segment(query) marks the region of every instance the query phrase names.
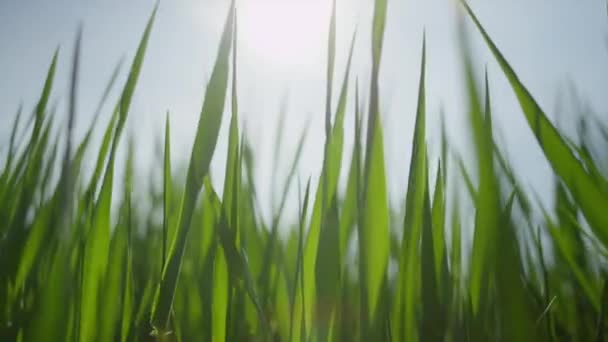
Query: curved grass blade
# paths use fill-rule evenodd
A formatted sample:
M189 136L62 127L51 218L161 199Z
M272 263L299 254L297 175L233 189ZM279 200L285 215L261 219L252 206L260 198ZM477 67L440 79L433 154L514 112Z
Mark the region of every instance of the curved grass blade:
M553 169L563 180L574 196L594 232L604 244L608 246L608 216L603 212L608 206L608 195L595 185L593 181L555 127L554 127L528 90L521 82L512 68L486 32L469 6L463 1L466 10L483 37L488 47L489 47L508 80L518 100L527 121L534 133L546 157Z
M232 3L221 39L216 61L206 92L192 152L186 180L186 184L181 206L181 210L175 238L170 248L166 264L163 269L163 275L156 293L151 318L153 327L162 333L167 324L179 275L191 220L197 198L203 183L203 179L207 175L217 140L222 119L226 97L230 55L233 29L234 3Z
M99 196L94 208L91 229L86 239L85 246L82 304L79 337L81 341L91 341L97 334L97 316L99 308L98 298L99 288L107 267L110 242L110 214L114 173L114 159L122 128L127 118L129 106L140 72L143 62L148 41L156 13L158 7L155 7L145 29L138 48L126 83L121 96L118 121L114 136L107 166Z

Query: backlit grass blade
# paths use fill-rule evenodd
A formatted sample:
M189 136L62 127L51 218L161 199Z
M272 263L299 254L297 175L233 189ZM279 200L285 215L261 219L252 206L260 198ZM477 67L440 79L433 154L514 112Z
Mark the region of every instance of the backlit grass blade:
M214 68L206 90L205 96L189 165L176 235L169 250L167 261L163 269L163 275L155 297L152 316L152 325L161 332L167 327L167 323L171 309L186 243L192 215L204 178L208 173L209 167L214 151L223 115L227 86L229 66L229 57L231 48L233 28L234 4L232 4L226 20Z
M475 148L475 155L477 159L478 191L474 199L476 209L475 226L471 264L470 288L473 313L478 313L483 285L488 285L495 263L495 259L498 224L498 191L495 177L493 161L492 132L481 108L480 99L474 79L471 58L465 49L464 54L464 73L468 99L469 113L468 118L473 136L473 140Z
M239 164L240 159L239 152L238 106L238 96L237 91L238 87L237 80L237 40L236 21L234 27L233 38L231 42L232 46L232 61L231 108L231 117L229 129L227 157L225 171L224 184L222 200L223 211L227 216L229 225L235 230L235 234L237 245L239 248L238 217L238 196L241 176Z
M529 295L532 287L524 285L526 280L522 281L523 265L521 258L521 253L518 243L515 228L511 219L511 215L515 192L511 192L506 204L500 213L499 226L496 245L500 245L500 251L496 257L496 265L493 269L496 277L496 303L500 309L498 316L500 321L500 328L504 330L501 335L507 340L520 341L538 341L541 336L539 326L534 324L534 320L539 314Z
M464 50L464 66L469 102L469 117L476 154L479 184L478 195L475 201L476 212L471 265L470 290L472 307L476 322L480 325L490 324L492 314L496 317L503 336L509 340L537 340L537 330L533 323L533 309L529 297L530 287L526 288L525 281L522 283L523 266L516 234L511 219L511 213L515 194L512 190L505 207L501 206L499 183L494 166L494 154L490 100L486 76L486 106L484 114L474 78L471 57L468 50ZM486 331L486 336L493 339L498 337L493 331ZM495 304L500 309L496 310Z
M357 221L357 216L358 210L357 206L358 196L357 192L359 188L360 181L359 176L361 166L360 159L360 145L355 140L355 145L353 148L347 182L347 188L342 209L340 220L340 248L341 258L345 257L348 241L348 240ZM357 134L356 129L360 124L360 115L357 113L354 121L355 137Z
M59 49L57 49L54 54L51 64L49 68L42 92L41 96L36 106L35 112L36 118L34 124L34 129L32 134L31 141L35 142L37 140L41 128L43 123L48 101L50 96L51 91L54 79L57 60Z
M120 322L120 330L121 342L126 342L133 338L131 330L133 326L134 318L134 291L133 276L134 272L133 268L132 231L133 226L131 196L131 188L127 186L126 201L126 224L128 228L127 245L126 249L125 262L126 266L123 277L122 298L122 310ZM133 170L132 167L127 169ZM128 159L132 161L132 157Z
M81 37L82 31L78 30L74 51L69 112L67 133L68 137L66 143L62 169L57 189L49 201L47 205L41 205L44 209L44 215L40 215L36 217L34 226L29 232L20 260L15 282L15 287L19 289L23 286L28 275L37 257L49 246L48 241L54 241L57 237L57 232L53 235L49 236L49 234L57 223L66 224L56 218L71 214L71 186L72 178L70 174L70 164L74 117L75 115L75 102L79 68L80 51ZM49 161L47 161L47 172L42 178L40 186L43 192L48 184L52 171L55 167L54 163L57 151L58 143L54 142ZM11 150L14 136L14 131L11 140ZM41 201L44 200L44 192L41 196ZM43 240L47 240L47 244L43 244Z
M35 141L31 141L30 151L25 157L25 166L24 173L16 179L15 187L11 189L11 193L7 193L12 199L4 210L8 210L5 214L8 219L5 224L7 226L5 234L0 243L0 275L8 277L13 277L18 270L21 264L9 261L18 260L22 254L38 253L37 246L33 247L24 245L29 242L32 230L26 230L27 225L27 215L29 210L35 210L37 205L35 198L38 188L42 186L42 180L45 161L45 154L49 153L48 147L52 122L50 119L43 127L40 135ZM48 231L48 222L42 222L40 229L44 232ZM1 285L9 284L7 278ZM8 293L7 289L1 293Z
M280 220L282 217L287 201L290 188L295 177L298 165L301 158L305 140L307 136L309 125L307 124L299 138L296 151L292 160L288 175L282 188L282 193L277 210L274 214L266 247L264 248L262 266L260 273L258 282L262 288L262 298L268 298L267 291L270 290L269 278L270 269L273 264L272 259L277 256L275 253L279 238L278 233Z
M108 264L107 271L104 277L103 286L103 295L99 305L100 308L99 313L100 320L96 327L98 336L100 340L110 340L117 335L117 329L120 327L118 323L121 317L122 303L120 299L122 296L122 286L124 279L124 272L121 266L124 264L127 246L128 222L124 222L124 215L120 224L116 226L109 247L112 252L108 254ZM124 204L122 208L124 212Z
M228 297L230 289L228 278L228 267L223 248L219 245L214 257L213 280L212 326L212 341L222 342L226 340L226 322L228 310Z
M340 243L340 229L338 207L336 191L340 174L343 150L344 120L347 98L350 68L354 43L353 35L345 72L335 116L335 121L327 141L325 159L323 190L324 192L321 228L316 264L316 283L318 290L317 295L318 299L323 305L323 312L317 313L327 315L327 317L319 317L321 322L328 322L330 317L335 313L341 282L340 278L342 266ZM321 333L327 335L327 329L320 327Z
M129 105L139 76L156 11L156 6L146 26L121 96L121 103L117 125L114 135L108 162L99 196L94 208L92 225L87 237L85 247L82 304L79 337L81 341L90 341L97 333L97 319L99 307L98 298L98 292L107 267L110 242L110 214L114 173L114 160L121 130L127 118Z
M450 245L450 272L453 290L453 298L459 298L461 287L462 261L462 241L461 230L460 209L457 200L454 198L454 206L452 209L451 221L452 229L452 237Z
M380 120L378 117L374 130L373 138L371 142L372 147L367 157L367 175L364 190L365 205L364 210L364 236L360 237L365 246L365 257L362 261L365 268L365 280L367 289L366 294L369 307L369 319L371 324L378 316L380 291L384 281L389 254L388 197L386 185L386 177L384 169L384 159L383 138Z
M420 340L425 341L444 341L446 315L444 313L440 300L439 276L435 272L435 229L431 209L428 171L427 169L425 184L426 184L423 208L423 220L420 242L420 275L421 311L419 322L419 331ZM424 164L428 165L428 161Z
M67 266L68 262L67 249L61 249L51 256L51 260L49 264L48 282L44 287L40 289L38 306L35 314L31 319L31 328L27 329L25 336L25 341L64 340L67 338L67 329L68 324L67 319L69 306L66 303L70 294L68 287L64 286L69 279L70 270Z
M119 112L118 107L116 107L106 128L97 155L94 171L83 195L84 199L81 205L89 204L84 202L88 202L92 201L100 179L102 175L104 165L110 149L112 139L117 125Z
M457 156L457 159L459 170L461 174L464 179L466 189L468 193L471 198L471 200L475 201L477 197L477 190L476 190L471 177L469 173L466 168L465 164L461 156Z
M81 341L90 341L93 337L97 335L97 313L99 309L98 294L101 282L105 274L110 244L110 214L112 194L112 188L114 173L114 167L109 162L108 165L101 190L93 212L93 219L91 229L87 237L85 248L82 303L80 323L80 331L79 335Z
M336 115L335 123L326 138L324 160L312 210L312 215L304 252L304 267L303 276L305 280L304 296L306 303L306 321L311 323L315 307L317 279L317 273L324 273L324 278L329 277L326 271L317 267L319 259L323 262L339 262L339 232L336 224L327 227L334 230L330 233L335 238L329 238L333 243L331 248L325 247L319 248L324 233L324 219L333 203L339 177L342 156L343 138L343 121L346 103L348 87L348 80L354 43L353 37L346 68ZM334 266L330 276L339 276L339 266ZM320 251L336 252L331 256L319 255ZM319 279L321 286L325 288L324 279ZM336 285L339 281L330 281L334 284L329 286ZM330 37L330 43L336 37ZM307 326L309 330L312 325Z
M325 109L325 127L326 139L329 139L329 135L331 134L331 116L332 96L333 80L335 64L336 35L336 0L332 0L332 9L330 21L328 44L328 48L326 78L326 86Z
M433 238L433 246L435 266L435 276L440 287L443 281L447 281L443 277L447 271L445 268L447 264L447 260L445 254L445 210L446 203L445 196L445 179L441 163L440 163L437 170L436 179L432 204L432 216Z
M163 220L162 243L162 260L161 267L166 264L167 248L169 240L170 223L169 220L171 214L170 211L170 201L172 192L171 179L171 153L170 130L169 112L167 113L165 127L164 163L163 176ZM161 277L162 275L162 267L161 269Z
M384 166L384 146L379 104L379 70L383 44L387 5L387 0L376 0L374 4L374 13L372 27L372 65L367 132L366 150L363 183L363 197L362 228L359 232L360 250L360 277L362 284L361 294L362 298L361 309L364 315L362 323L365 339L374 338L379 338L379 304L381 289L385 281L385 274L389 256L389 220L388 199Z
M304 297L305 281L303 274L304 267L303 263L304 253L304 230L308 209L310 189L310 178L307 183L303 202L300 206L299 211L298 238L297 256L296 260L294 282L291 301L290 329L289 336L289 341L305 341L306 339L306 302ZM299 192L299 199L301 197Z
M576 158L560 134L555 128L527 89L521 82L515 72L483 28L471 9L464 1L463 4L503 71L516 95L527 122L534 133L547 159L555 171L564 181L581 207L582 211L596 235L601 239L604 244L608 246L608 217L603 210L608 207L608 195L595 185L581 164Z
M214 319L214 339L219 341L225 338L215 337L215 332L218 332L220 336L226 333L226 338L230 339L234 334L229 323L231 298L237 293L236 281L229 281L228 275L232 275L232 279L237 279L234 273L240 271L236 269L239 257L237 249L240 247L239 224L238 210L239 206L239 190L241 173L239 159L238 102L237 92L236 47L236 26L232 41L232 74L231 109L232 113L229 128L228 147L225 171L221 213L217 230L220 237L219 258L224 260L215 261L218 269L214 275L214 287L213 310L215 316L216 312L220 316ZM222 285L227 289L218 289ZM227 273L223 274L224 266ZM218 331L220 329L225 332Z
M344 128L344 119L346 108L348 92L349 79L351 64L356 36L356 32L352 38L344 76L339 96L339 99L335 114L335 121L331 131L331 134L328 138L327 144L326 161L326 171L327 185L325 197L325 206L329 205L329 202L334 198L340 174L343 150Z
M586 296L593 307L599 311L600 295L600 290L592 280L587 272L585 263L584 250L581 250L582 240L578 232L579 227L574 226L568 218L572 213L576 213L576 210L567 198L562 184L558 182L555 194L556 198L555 203L556 207L556 211L561 222L557 223L551 218L547 212L543 209L543 213L545 217L546 224L558 256L568 267L580 291Z
M417 107L412 146L406 201L406 212L403 225L403 238L401 254L399 264L398 301L395 308L393 337L399 340L418 340L417 317L416 313L419 288L421 260L419 251L419 247L425 220L425 195L427 191L427 168L425 135L426 131L426 97L425 93L426 45L425 39L423 38Z
M46 131L43 128L47 106L54 80L59 49L57 49L54 54L50 65L47 74L42 91L35 110L34 128L17 167L20 165L24 168L24 175L22 187L18 197L14 197L11 203L15 203L16 208L3 219L8 223L7 227L21 226L26 213L26 206L30 204L31 197L33 196L33 191L40 169L40 163L42 150L45 146L40 144L41 133L48 132L48 124ZM7 258L13 258L10 254ZM6 259L5 255L0 259Z
M20 121L22 114L22 105L20 105L13 123L9 140L9 145L7 153L7 159L2 177L2 183L0 183L0 186L4 187L5 176L7 176L11 169L13 159L16 153L15 146L15 141L17 130L19 126Z

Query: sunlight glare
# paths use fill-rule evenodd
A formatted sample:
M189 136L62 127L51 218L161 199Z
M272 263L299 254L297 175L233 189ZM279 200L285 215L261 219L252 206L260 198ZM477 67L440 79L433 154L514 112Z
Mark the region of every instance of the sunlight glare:
M254 58L266 68L283 69L301 68L304 70L317 67L324 62L331 7L331 0L246 0L240 2L238 11L239 29L239 41L245 49L247 55Z

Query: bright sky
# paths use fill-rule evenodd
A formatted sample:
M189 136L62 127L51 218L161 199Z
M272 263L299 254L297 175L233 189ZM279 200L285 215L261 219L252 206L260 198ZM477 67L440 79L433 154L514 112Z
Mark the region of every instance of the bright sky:
M274 134L281 100L287 96L288 107L281 154L285 163L290 160L298 138L306 122L311 124L300 172L302 179L318 174L322 156L324 113L326 45L331 0L239 0L239 96L241 116L257 154L258 180L262 201L269 202ZM96 105L116 63L124 56L129 64L155 1L2 0L0 6L0 154L4 158L11 123L18 105L23 102L27 113L34 107L55 47L61 45L58 79L51 98L60 104L59 113L64 116L73 43L78 23L84 22L83 56L79 91L77 127L79 135L90 122ZM471 0L470 4L491 36L544 109L554 119L556 105L567 97L569 80L598 113L606 113L608 108L608 18L605 1L537 0L482 1ZM462 82L456 28L457 15L461 12L456 0L388 0L389 6L381 75L381 107L385 127L387 170L393 205L398 205L405 190L410 154L423 26L427 35L427 105L429 121L428 139L432 153L438 149L438 121L440 106L444 106L450 138L464 151L468 138L464 131L465 108L462 102ZM211 71L228 2L217 0L166 0L161 2L142 72L134 97L127 133L135 135L140 169L144 177L152 160L156 141L161 136L166 110L170 111L175 163L188 158L202 102L204 87ZM475 30L470 32L480 78L484 68L488 67L496 125L502 132L510 157L518 166L520 179L540 193L547 193L551 185L548 169L505 79ZM356 25L359 29L352 73L364 87L369 79L371 0L338 0L337 80L341 80L349 42ZM218 185L225 162L226 136L225 131L220 138L212 169ZM571 127L565 111L560 117L562 126ZM347 130L353 126L351 110L346 119ZM346 132L347 149L352 145L352 133ZM103 114L102 123L109 119L109 105ZM124 83L127 68L123 68L120 86ZM229 117L225 114L224 129Z

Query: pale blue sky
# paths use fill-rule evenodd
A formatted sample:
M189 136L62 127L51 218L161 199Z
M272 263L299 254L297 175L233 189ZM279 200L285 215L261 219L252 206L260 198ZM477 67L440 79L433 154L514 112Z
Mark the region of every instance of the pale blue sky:
M258 155L258 180L262 201L269 202L272 146L280 101L287 94L289 101L281 155L288 161L305 122L312 120L300 172L304 179L319 172L323 141L326 41L330 0L238 0L244 9L239 13L239 90L241 115ZM16 109L22 101L27 112L33 109L55 46L61 46L58 76L51 98L60 102L59 113L64 116L73 43L78 23L84 22L84 30L77 124L79 135L88 124L105 84L118 60L124 56L129 64L155 1L0 0L0 146L3 159L10 128ZM608 80L608 18L604 0L531 0L487 1L476 0L469 2L490 35L543 108L554 119L557 100L565 101L567 81L571 80L582 95L600 115L606 117ZM450 137L461 150L466 148L465 118L456 24L459 6L454 0L389 0L388 19L381 75L381 99L386 141L387 169L393 205L403 196L406 184L416 97L423 26L427 35L427 105L429 120L428 139L431 151L436 152L439 107L444 105ZM161 2L129 118L127 133L136 135L140 174L147 177L156 138L161 135L166 110L170 110L173 135L173 155L176 162L188 157L201 106L204 87L213 63L228 0L166 0ZM488 66L496 125L500 130L522 181L542 193L548 192L551 185L548 169L507 83L476 31L470 30L479 74ZM359 28L352 76L357 76L365 93L369 71L369 29L372 0L338 0L338 25L337 80L341 80L348 42L356 24ZM224 133L220 138L212 170L219 179L225 161L226 137ZM560 118L564 127L570 127L567 111ZM125 81L125 67L113 96ZM347 129L353 127L351 110L346 119ZM109 118L109 105L102 115L102 123ZM352 146L350 129L346 136L347 147ZM291 42L282 40L289 34L297 36Z

